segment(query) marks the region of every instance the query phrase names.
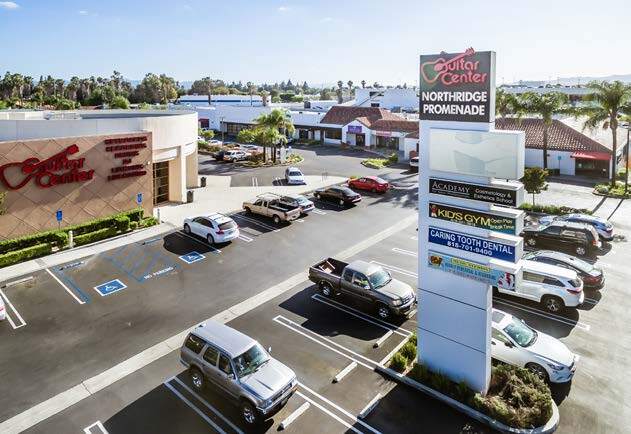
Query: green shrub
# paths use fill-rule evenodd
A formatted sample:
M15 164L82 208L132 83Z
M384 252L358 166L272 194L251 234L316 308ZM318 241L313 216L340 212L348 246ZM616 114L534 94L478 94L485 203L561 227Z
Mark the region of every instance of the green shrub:
M388 165L390 165L398 163L398 154L396 153L392 153L388 158L387 163L388 161Z
M107 228L99 229L99 230L74 237L74 242L75 246L79 246L92 243L98 241L111 237L117 234L117 230L116 227L109 227Z
M407 359L407 360L412 361L416 359L416 357L417 349L415 344L411 342L407 342L400 350L401 355Z
M139 223L139 227L148 227L153 226L158 224L159 222L156 217L150 216L145 218L140 222Z
M384 158L370 158L362 161L361 164L367 167L376 169L380 169L388 165L388 160Z
M407 366L408 362L408 361L402 354L397 352L392 358L390 362L390 367L397 372L403 372Z
M9 252L10 253L0 254L0 267L3 267L39 257L52 253L52 243L43 243L27 247L22 249Z
M138 222L136 221L131 221L129 227L130 230L132 231L137 229L138 227Z
M305 159L303 157L297 154L293 153L291 154L289 154L286 159L286 162L290 164L296 164L301 162Z
M529 212L543 213L547 214L558 215L570 213L580 213L592 215L592 211L587 209L581 208L575 208L566 206L546 205L534 205L527 203L523 203L519 208L522 210Z
M430 370L424 365L415 362L409 374L408 373L409 377L419 382L424 384L428 383L429 378L431 374Z
M114 220L116 229L120 232L125 232L129 230L130 224L130 219L128 216L124 215L120 215L114 218Z
M48 231L8 240L0 241L0 254L19 250L36 245L48 243L61 248L67 244L67 234L56 231Z
M599 184L594 187L595 191L601 194L608 194L609 192L610 186L608 185L603 184Z
M144 209L140 207L127 211L121 214L128 216L126 217L129 217L130 221L134 221L138 222L143 218L144 214Z

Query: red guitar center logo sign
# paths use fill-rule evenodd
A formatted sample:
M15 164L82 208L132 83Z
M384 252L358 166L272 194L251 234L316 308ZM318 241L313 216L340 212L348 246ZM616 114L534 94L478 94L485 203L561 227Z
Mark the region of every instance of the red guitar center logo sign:
M449 59L442 57L432 61L427 61L421 64L421 73L426 84L432 85L439 80L444 86L451 86L466 83L484 83L488 78L488 73L484 72L479 72L480 64L480 60L469 60L475 53L474 48L468 48L465 52L456 55Z
M85 163L85 158L69 159L68 156L79 152L78 146L74 143L62 151L45 160L41 160L36 157L32 157L20 162L10 163L0 166L0 181L8 190L18 190L24 187L32 180L39 188L49 188L56 185L83 182L93 179L94 174L94 170L83 170Z
M431 120L475 122L492 122L494 118L495 62L495 53L489 51L483 52L476 52L473 48L469 48L463 52L450 54L444 53L420 56L420 69L419 73L420 97L419 116L420 120Z

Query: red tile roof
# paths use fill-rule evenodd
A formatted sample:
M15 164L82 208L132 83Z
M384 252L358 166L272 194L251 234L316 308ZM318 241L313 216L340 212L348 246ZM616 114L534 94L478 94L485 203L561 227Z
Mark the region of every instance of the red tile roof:
M574 152L578 151L591 152L600 152L611 153L607 147L558 120L553 120L549 128L548 143L548 150ZM539 118L498 118L495 122L495 128L499 130L518 130L525 131L526 139L526 148L537 149L543 149L543 120Z
M397 120L404 119L383 108L373 107L364 107L342 106L332 106L319 123L326 124L333 124L343 126L357 119L368 127L370 123L371 123L378 119L395 119Z

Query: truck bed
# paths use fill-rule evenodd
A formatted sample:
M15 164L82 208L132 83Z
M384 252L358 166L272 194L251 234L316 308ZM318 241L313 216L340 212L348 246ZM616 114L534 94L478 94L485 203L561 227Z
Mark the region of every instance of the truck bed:
M328 258L311 267L311 268L320 272L332 275L340 278L344 269L348 264L342 261L337 260L333 258Z

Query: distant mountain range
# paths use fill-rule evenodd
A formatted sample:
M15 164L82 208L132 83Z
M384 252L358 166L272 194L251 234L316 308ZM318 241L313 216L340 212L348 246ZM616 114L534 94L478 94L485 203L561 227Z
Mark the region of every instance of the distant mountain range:
M554 80L546 81L520 80L512 84L536 87L539 86L543 86L547 84L560 84L564 86L571 86L579 84L583 85L591 81L614 81L618 80L627 83L631 83L631 74L617 74L619 75L614 75L595 77L584 76L568 77L561 77Z

